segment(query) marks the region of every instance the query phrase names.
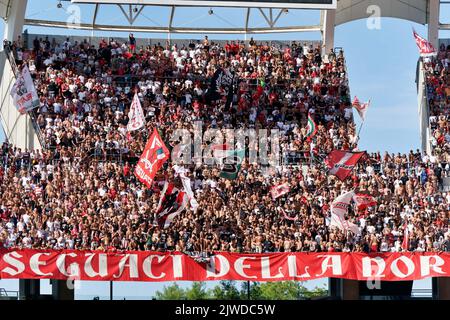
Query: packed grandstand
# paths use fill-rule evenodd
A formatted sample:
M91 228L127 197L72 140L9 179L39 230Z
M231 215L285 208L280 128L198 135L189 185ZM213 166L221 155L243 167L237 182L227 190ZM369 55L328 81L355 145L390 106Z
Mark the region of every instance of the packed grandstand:
M8 45L18 68L28 65L40 99L40 106L33 110L33 118L39 128L43 150L22 150L4 141L0 155L0 245L5 248L174 251L202 257L216 251L248 253L285 252L355 252L450 251L450 193L442 190L443 179L450 176L450 127L449 123L450 85L449 69L450 47L441 46L437 57L426 60L430 121L433 132L433 152L430 156L411 149L410 154L366 153L345 180L330 174L323 160L334 150L358 152L358 129L355 124L343 50L322 56L320 46L295 42L284 46L256 41L215 43L207 38L182 45L167 44L136 47L132 38L122 43L113 39L103 39L98 46L69 39L62 43L46 38L36 38L28 49L20 39ZM193 163L184 165L197 203L194 209L190 204L176 215L168 226L158 222L160 199L167 180L181 186L171 159L159 170L150 189L132 174L151 134L156 128L170 151L177 145L169 139L175 129L187 129L194 136L193 121L201 121L204 128L256 128L279 129L281 134L282 163L268 174L261 165L244 160L235 179L224 178L219 165ZM347 220L357 226L359 232L349 232L330 226L332 201L351 190L376 200L367 206L349 206ZM131 133L127 132L128 116L135 92L139 97L145 117L145 127ZM218 88L227 94L211 95L211 82L218 70L225 70L235 78L231 97L226 88ZM282 196L272 197L273 186L288 186ZM316 128L313 136L309 133L309 117Z

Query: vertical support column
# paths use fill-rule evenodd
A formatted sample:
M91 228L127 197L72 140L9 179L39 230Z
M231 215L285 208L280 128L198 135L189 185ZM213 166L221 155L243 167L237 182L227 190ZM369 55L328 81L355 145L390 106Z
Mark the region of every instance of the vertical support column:
M360 300L359 280L349 280L345 279L329 278L329 295L332 299L343 300Z
M442 277L438 278L433 278L432 280L432 284L433 300L450 300L450 278L446 277Z
M35 300L39 298L40 294L40 280L19 279L19 299L22 300Z
M428 23L428 40L437 50L439 46L439 26L440 4L440 0L429 0L428 3L428 15L427 19Z
M335 24L335 20L336 14L335 9L331 9L329 10L324 10L324 22L322 28L323 28L322 32L323 50L322 54L324 55L329 53L332 48L333 50L334 46Z
M21 0L19 1L8 1L11 7L10 12L6 20L4 34L3 38L8 40L13 41L17 40L18 36L22 34L25 18L26 9L28 0Z
M359 281L357 280L348 280L344 279L342 284L342 300L359 300L360 298L359 285Z
M333 278L329 278L328 281L328 294L333 300L337 299L341 299L340 293L341 291L341 279Z
M52 294L53 300L74 300L74 289L69 289L68 284L67 286L67 281L63 280L51 280L52 290Z

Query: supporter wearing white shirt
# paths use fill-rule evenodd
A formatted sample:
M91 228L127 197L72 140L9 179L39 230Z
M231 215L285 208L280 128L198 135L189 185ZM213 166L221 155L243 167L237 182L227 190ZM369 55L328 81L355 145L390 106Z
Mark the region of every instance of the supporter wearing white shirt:
M100 196L101 197L102 197L106 194L106 190L102 187L101 186L98 190L98 192Z

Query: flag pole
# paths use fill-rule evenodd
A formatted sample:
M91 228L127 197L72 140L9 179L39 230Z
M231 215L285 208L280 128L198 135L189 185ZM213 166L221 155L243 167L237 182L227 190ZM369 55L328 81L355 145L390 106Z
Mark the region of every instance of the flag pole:
M357 137L357 143L359 143L360 138L360 134L363 126L365 122L365 120L363 120L358 131L357 135L358 139Z
M365 122L366 117L364 113L362 117L361 115L362 121L362 122L358 131L357 136L357 141L356 143L358 144L360 140L360 134L363 126ZM366 109L367 108L370 106L371 100L369 99L368 103L367 101L367 105ZM356 96L355 99L357 99Z

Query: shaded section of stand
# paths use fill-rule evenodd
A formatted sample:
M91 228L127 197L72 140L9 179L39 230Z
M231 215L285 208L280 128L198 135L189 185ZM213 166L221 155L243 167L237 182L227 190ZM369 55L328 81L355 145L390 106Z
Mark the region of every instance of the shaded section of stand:
M74 300L74 293L73 284L66 281L58 280L51 280L52 294L40 294L40 280L33 280L23 279L19 281L19 299L22 300Z

